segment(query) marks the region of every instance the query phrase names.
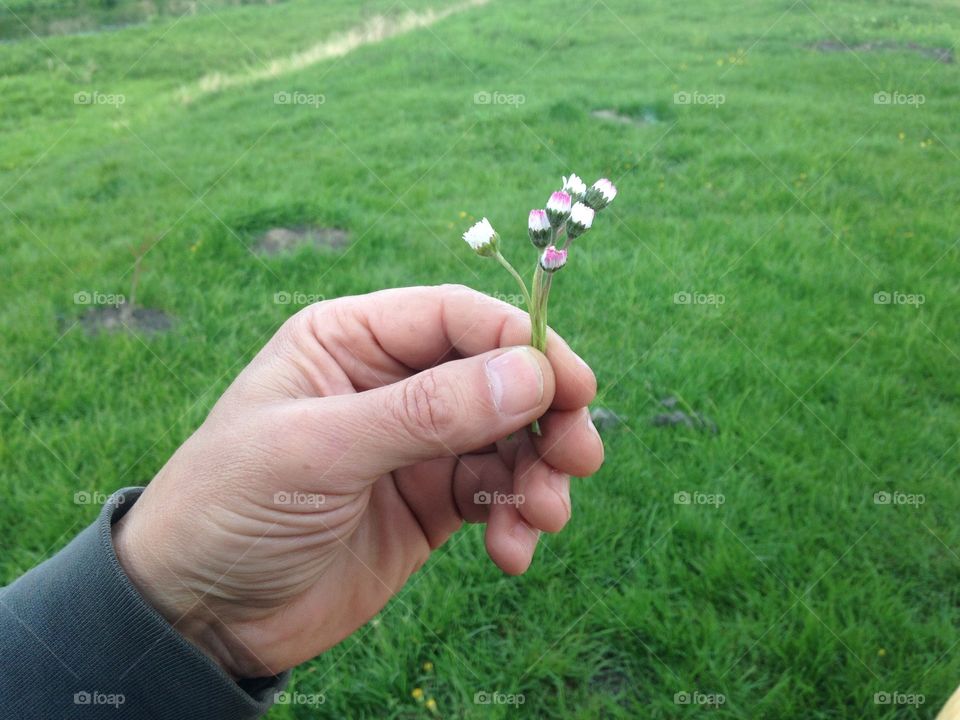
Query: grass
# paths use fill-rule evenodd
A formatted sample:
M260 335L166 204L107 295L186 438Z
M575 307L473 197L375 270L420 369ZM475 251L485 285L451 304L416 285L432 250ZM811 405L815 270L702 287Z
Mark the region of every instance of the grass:
M385 14L393 18L443 2L288 2L275 5L211 6L199 15L160 17L127 29L90 35L26 37L0 46L0 302L0 490L0 578L8 582L64 545L98 510L73 497L146 482L198 423L228 382L295 307L273 302L278 291L332 297L397 285L461 282L489 292L515 293L505 273L470 256L458 236L476 215L489 214L516 262L524 259L523 219L568 171L616 179L622 194L554 285L551 322L598 371L601 404L626 420L606 433L607 465L594 477L574 484L574 520L563 534L545 539L530 573L506 579L484 558L479 528L469 528L441 550L376 621L329 653L295 670L292 691L326 696L324 705L279 704L270 718L430 716L410 693L419 686L445 717L682 717L704 710L676 703L675 693L721 693L715 717L930 717L960 681L956 647L960 535L956 522L960 360L956 67L907 49L819 53L818 41L881 42L950 48L960 40L958 11L947 2L784 1L744 4L601 1L589 7L545 0L489 2L425 28L292 72L181 102L181 90L213 72L245 74ZM152 336L86 334L77 292L127 293L133 266L128 247L157 240L144 261L140 300L177 318L174 332ZM262 229L305 222L348 228L352 247L263 258L247 249ZM650 423L670 394L716 421L718 435ZM482 691L524 695L523 708L473 702ZM921 106L874 104L879 91L924 95ZM76 92L124 96L123 105L75 105ZM875 704L878 692L924 695L924 705ZM476 92L522 95L522 105L475 104ZM275 104L278 92L323 95L317 106ZM677 104L676 92L723 95L722 105ZM720 506L675 502L683 491L724 495ZM882 292L923 295L923 305L876 303ZM882 492L923 495L923 504L876 503ZM677 303L678 292L722 296L722 304ZM620 124L592 116L598 108L637 120Z

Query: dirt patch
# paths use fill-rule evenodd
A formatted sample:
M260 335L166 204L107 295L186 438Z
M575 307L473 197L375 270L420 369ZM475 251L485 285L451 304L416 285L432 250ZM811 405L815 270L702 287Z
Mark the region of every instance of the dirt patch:
M823 40L809 47L820 52L878 52L891 51L912 52L921 56L946 64L954 63L954 54L952 48L926 46L915 43L904 43L889 41L868 42L850 45L834 40Z
M312 226L300 226L298 227L277 227L267 230L257 239L256 248L258 252L268 255L276 255L305 246L329 249L336 249L344 247L349 243L350 235L348 231L339 228Z
M149 335L162 333L170 330L173 326L173 318L161 310L152 308L138 307L129 312L122 306L105 306L92 308L79 320L89 334L94 335L101 333L132 332Z
M717 424L710 418L701 412L695 411L688 407L679 410L680 401L675 396L667 396L661 400L661 406L670 411L656 414L651 419L653 425L659 427L683 426L717 434L719 430Z
M607 408L599 407L595 407L590 410L591 419L598 431L604 432L613 428L621 424L624 420L615 412Z
M651 110L644 111L642 115L636 116L624 114L612 109L599 109L591 112L592 117L608 122L626 125L641 126L654 124L659 121L654 112Z
M632 689L635 685L632 679L624 670L617 668L602 668L590 681L590 685L591 689L616 697L622 697Z

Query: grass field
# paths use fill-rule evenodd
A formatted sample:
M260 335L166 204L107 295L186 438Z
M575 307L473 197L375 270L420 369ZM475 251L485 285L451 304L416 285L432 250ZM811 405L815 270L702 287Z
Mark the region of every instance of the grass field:
M505 236L507 257L528 262L525 217L569 171L616 181L621 194L554 285L551 322L598 371L601 405L624 419L606 433L606 465L596 476L574 483L574 519L562 534L545 539L527 576L507 579L484 556L480 528L467 528L433 558L377 620L324 656L295 670L291 690L326 702L278 704L269 718L348 717L800 718L931 717L960 681L960 530L953 514L960 503L960 346L958 65L937 55L960 41L960 9L944 0L772 0L752 3L506 0L457 5L439 0L210 3L185 16L175 4L124 29L57 35L36 3L6 1L0 16L0 215L0 582L10 581L60 548L98 512L85 498L146 482L196 426L234 375L297 305L280 302L367 292L388 286L460 282L494 294L515 292L503 271L472 257L458 236L484 213ZM174 318L169 333L89 333L83 299L130 293L133 246L148 242L137 300ZM264 256L250 250L263 230L306 224L342 228L352 233L347 247ZM716 422L718 433L652 423L668 397ZM523 706L476 702L478 692L523 695Z

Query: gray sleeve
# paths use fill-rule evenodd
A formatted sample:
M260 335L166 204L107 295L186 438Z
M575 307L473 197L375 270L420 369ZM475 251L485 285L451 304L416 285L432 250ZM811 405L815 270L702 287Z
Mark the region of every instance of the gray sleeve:
M145 601L123 572L114 551L110 528L138 498L143 489L127 488L111 496L96 521L77 536L63 550L0 591L0 716L14 720L49 720L53 718L137 718L165 720L240 720L262 716L285 685L289 674L234 682L221 668L177 632L174 627Z

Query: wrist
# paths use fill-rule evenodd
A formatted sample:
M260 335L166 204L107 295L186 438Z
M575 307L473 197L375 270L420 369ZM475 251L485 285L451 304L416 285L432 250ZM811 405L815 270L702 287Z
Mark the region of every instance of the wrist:
M233 679L269 675L273 673L253 670L255 664L237 657L252 654L237 651L238 642L224 622L214 615L208 608L201 591L193 591L184 580L145 543L133 516L136 506L114 524L112 531L113 546L119 563L127 577L145 601L170 623L171 627L218 665Z

